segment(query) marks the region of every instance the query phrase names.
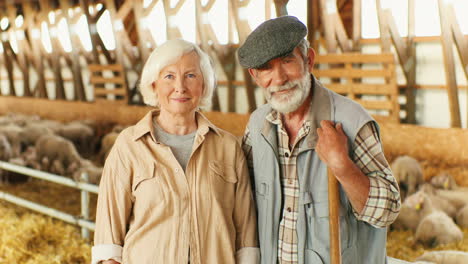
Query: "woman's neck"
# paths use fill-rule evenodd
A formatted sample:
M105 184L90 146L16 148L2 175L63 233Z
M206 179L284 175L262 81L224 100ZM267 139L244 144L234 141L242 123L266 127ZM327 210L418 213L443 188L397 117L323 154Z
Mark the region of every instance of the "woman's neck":
M193 132L197 129L197 125L195 115L195 110L187 114L173 114L168 112L161 109L160 114L157 116L156 120L158 124L162 129L168 133L178 135L184 135L189 134Z

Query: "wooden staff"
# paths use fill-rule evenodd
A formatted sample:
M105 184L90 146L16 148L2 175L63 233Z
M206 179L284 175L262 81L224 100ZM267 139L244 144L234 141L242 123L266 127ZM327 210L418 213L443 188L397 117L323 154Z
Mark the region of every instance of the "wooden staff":
M340 204L339 191L339 185L337 180L330 169L328 167L328 190L329 212L329 222L330 244L330 256L331 264L342 264L341 257L340 235L339 218L339 208Z

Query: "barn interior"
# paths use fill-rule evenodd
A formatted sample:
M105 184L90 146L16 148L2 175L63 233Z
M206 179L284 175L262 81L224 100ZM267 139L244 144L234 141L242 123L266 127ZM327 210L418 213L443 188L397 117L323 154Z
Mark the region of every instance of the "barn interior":
M239 64L237 51L252 30L265 20L285 15L297 16L308 28L307 38L317 54L311 73L328 88L361 104L378 121L386 159L394 166L406 156L416 168L409 181L421 178L420 184L431 183L435 193L455 192L457 196L451 218L462 234L462 238L445 243L434 240L424 243L417 239L415 227L409 227L403 219L389 229L387 237L387 252L390 257L410 262L421 260L421 256L429 253L450 250L468 254L468 143L468 16L468 2L462 0L140 0L0 0L0 144L6 140L13 151L8 155L0 147L0 222L5 227L0 230L0 263L90 263L99 176L107 154L121 130L138 122L152 107L145 105L139 87L139 81L144 64L153 50L167 40L181 38L195 43L212 58L218 79L211 107L202 111L215 125L241 138L251 113L266 102L262 90ZM52 133L70 140L82 158L89 161L88 167L70 171L50 161L46 166L38 159L34 148L40 135ZM434 263L467 263L439 260L430 260Z

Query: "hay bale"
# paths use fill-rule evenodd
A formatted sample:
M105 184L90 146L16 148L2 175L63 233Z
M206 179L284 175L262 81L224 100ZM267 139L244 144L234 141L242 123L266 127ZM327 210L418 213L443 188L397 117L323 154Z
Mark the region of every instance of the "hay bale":
M81 264L90 263L91 259L90 256L91 246L81 239L77 228L54 219L30 212L24 209L14 206L3 201L0 201L0 223L2 227L0 230L0 263L20 263L31 264L72 263Z
M381 123L380 125L385 154L389 162L393 161L396 157L403 155L408 155L413 157L420 162L424 172L424 178L426 181L441 172L447 172L453 176L458 185L463 186L468 186L468 167L465 165L468 164L468 152L465 146L468 144L468 133L466 129L454 128L431 128L413 125L403 124Z

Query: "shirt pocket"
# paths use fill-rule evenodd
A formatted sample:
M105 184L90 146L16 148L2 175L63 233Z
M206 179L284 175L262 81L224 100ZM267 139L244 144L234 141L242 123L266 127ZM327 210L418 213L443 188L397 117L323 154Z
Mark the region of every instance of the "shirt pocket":
M165 203L167 199L167 195L166 194L168 186L165 183L165 175L167 174L167 170L163 167L159 166L154 163L142 166L136 170L132 186L132 191L135 201L135 206L147 207Z
M221 207L230 209L232 211L234 206L235 200L237 177L236 171L233 166L227 165L222 162L218 161L209 161L210 186L211 192L213 197Z

